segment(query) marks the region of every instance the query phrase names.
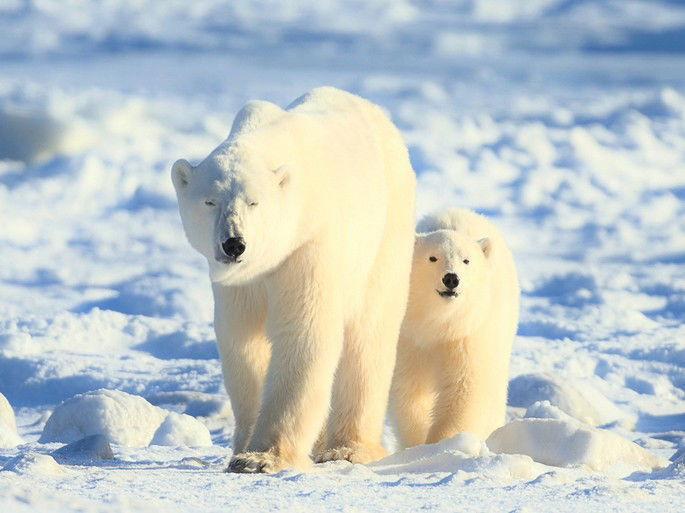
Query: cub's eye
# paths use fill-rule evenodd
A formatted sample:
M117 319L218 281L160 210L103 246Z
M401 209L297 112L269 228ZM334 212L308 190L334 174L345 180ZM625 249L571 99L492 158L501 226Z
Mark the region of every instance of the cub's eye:
M258 202L254 201L249 203L248 204L249 207L254 207L258 205Z
M436 262L438 260L437 257L433 256L430 256L429 259L431 262Z
M468 265L470 261L468 259L464 259L463 262L464 264Z
M214 201L210 200L205 200L204 203L205 205L210 206L216 206L216 203Z

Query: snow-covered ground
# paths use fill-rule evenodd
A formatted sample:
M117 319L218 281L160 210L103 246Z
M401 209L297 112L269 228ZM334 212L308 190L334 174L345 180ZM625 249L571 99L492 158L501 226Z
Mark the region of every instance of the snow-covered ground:
M0 511L224 511L236 508L257 510L358 511L433 509L447 511L681 511L685 493L685 6L670 0L267 1L197 2L5 0L0 3L0 388L16 414L16 424L0 395L0 506ZM211 329L211 299L204 261L190 249L183 236L168 171L175 158L200 159L226 135L234 113L247 99L262 98L285 104L308 89L325 83L348 89L384 106L405 135L418 176L419 214L450 205L469 206L490 215L503 229L515 252L523 287L522 318L511 362L511 422L486 446L466 436L402 452L367 467L340 462L317 466L308 475L291 471L272 476L223 474L231 449L232 422ZM69 441L107 429L115 459L95 458L85 464L72 448L49 455Z

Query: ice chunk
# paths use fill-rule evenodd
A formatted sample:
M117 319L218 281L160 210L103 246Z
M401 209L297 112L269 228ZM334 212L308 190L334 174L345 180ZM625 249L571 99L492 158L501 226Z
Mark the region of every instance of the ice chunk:
M206 426L196 419L188 415L170 412L166 418L156 431L150 444L151 445L182 446L193 447L208 446L212 445L211 437L209 431Z
M23 441L17 432L16 421L13 409L3 394L0 392L0 448L11 448L23 443Z
M168 412L151 404L142 397L131 395L120 391L102 389L77 395L58 406L47 421L39 442L72 442L90 435L103 434L113 443L125 446L138 447L148 446L155 432L166 417Z

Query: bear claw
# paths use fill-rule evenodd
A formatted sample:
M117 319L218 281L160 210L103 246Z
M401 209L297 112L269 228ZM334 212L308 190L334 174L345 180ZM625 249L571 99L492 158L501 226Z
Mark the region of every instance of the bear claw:
M328 461L345 460L357 464L364 464L373 462L383 458L387 455L387 451L382 446L374 447L358 447L340 446L338 447L326 450L318 454L315 459L316 463L323 463Z
M280 467L275 456L266 452L245 452L233 456L225 472L230 473L273 473L279 471Z

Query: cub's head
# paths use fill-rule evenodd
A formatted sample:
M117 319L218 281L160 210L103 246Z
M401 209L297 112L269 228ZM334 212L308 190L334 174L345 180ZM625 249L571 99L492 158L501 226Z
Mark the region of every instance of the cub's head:
M171 174L178 200L180 213L185 233L191 246L208 259L211 281L227 285L243 284L271 270L284 260L291 249L297 215L287 168L281 163L270 162L252 147L229 141L212 152L205 160L195 167L183 159L174 163Z
M489 238L473 240L464 235L453 230L444 229L428 233L417 234L416 238L411 279L410 308L419 309L425 315L450 316L456 314L470 312L476 309L487 308L490 286L489 258L491 250L491 242Z

